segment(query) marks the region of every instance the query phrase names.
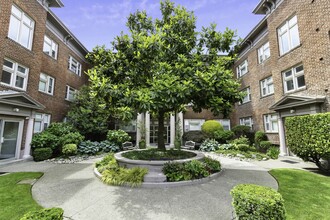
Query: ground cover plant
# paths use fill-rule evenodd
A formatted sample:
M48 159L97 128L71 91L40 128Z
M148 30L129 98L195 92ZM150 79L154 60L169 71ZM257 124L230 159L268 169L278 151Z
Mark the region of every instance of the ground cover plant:
M184 181L203 178L208 176L221 170L221 165L219 161L209 158L204 158L204 159L200 161L196 160L189 161L184 163L173 162L169 162L165 164L163 168L163 172L166 176L167 177L167 181L171 182Z
M31 211L25 214L20 220L63 220L63 218L64 210L61 208L46 208L39 210L35 211Z
M134 160L175 160L191 158L196 156L196 154L192 152L185 151L172 149L164 151L163 150L155 149L147 149L149 150L145 150L135 151L136 150L126 152L122 154L123 157Z
M117 144L111 143L111 142L107 140L101 142L86 140L88 141L85 141L81 142L77 149L78 153L80 154L95 155L103 153L114 152L116 152L120 150L120 148Z
M13 173L9 174L0 176L0 219L13 220L19 220L26 212L40 210L42 207L36 203L32 197L31 192L31 184L17 184L19 181L27 179L37 179L41 177L43 173Z
M325 219L329 219L330 213L330 179L328 176L324 176L317 174L301 170L287 169L275 169L270 171L270 174L275 177L279 184L279 193L283 196L284 202L285 207L287 212L287 219L290 220L305 219L303 220Z
M133 187L139 186L142 184L144 177L148 172L148 169L144 168L136 167L129 169L122 167L119 166L115 158L113 153L109 153L109 154L105 156L102 160L96 163L96 167L98 171L102 176L102 181L107 184L112 185L127 185Z

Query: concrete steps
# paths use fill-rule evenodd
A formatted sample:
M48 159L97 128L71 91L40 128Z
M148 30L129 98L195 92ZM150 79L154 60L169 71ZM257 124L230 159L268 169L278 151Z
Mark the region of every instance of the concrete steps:
M161 172L149 171L149 173L144 176L144 182L147 183L155 183L166 182L166 176Z

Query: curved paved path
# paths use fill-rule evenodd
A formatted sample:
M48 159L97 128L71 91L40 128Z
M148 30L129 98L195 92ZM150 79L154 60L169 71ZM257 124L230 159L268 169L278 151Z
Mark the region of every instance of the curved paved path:
M220 158L223 167L223 171L219 178L207 183L199 185L173 188L150 189L142 188L134 188L107 186L94 176L93 171L93 164L96 160L91 160L74 164L53 164L42 162L38 163L32 162L26 162L0 167L0 171L14 172L23 171L40 171L45 173L43 177L36 182L32 189L33 196L38 203L45 207L62 207L65 211L65 215L67 219L78 220L109 220L136 219L151 220L155 219L160 220L186 219L193 220L232 219L232 211L230 191L235 185L242 183L253 183L272 187L277 189L277 183L274 178L268 174L267 170L251 163L225 158Z

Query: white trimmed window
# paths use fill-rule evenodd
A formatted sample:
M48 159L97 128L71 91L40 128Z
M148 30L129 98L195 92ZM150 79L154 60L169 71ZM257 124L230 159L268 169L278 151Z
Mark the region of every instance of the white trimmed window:
M218 119L220 120L215 120L217 121L223 126L224 130L230 130L230 119Z
M27 82L29 69L26 67L13 61L6 59L4 59L3 69L1 79L1 84L13 87L25 91L27 86Z
M288 92L292 92L305 87L305 82L303 65L299 65L301 66L294 67L284 72L283 73L283 77L284 89L286 93Z
M261 81L260 80L261 91L261 95L264 96L270 95L274 93L274 88L272 76L271 76L267 78Z
M50 122L51 115L47 114L36 113L34 121L34 133L38 133L43 131L49 126Z
M245 93L245 97L244 95L243 100L238 104L243 104L251 101L251 98L250 87L248 87L244 89L240 92L244 92Z
M246 74L248 71L248 62L249 61L245 60L237 67L237 78L239 78Z
M14 5L12 5L10 21L9 28L8 37L25 47L30 50L31 50L32 46L34 27L35 22L27 15L20 9Z
M276 132L274 133L278 132L278 116L275 114L266 114L268 115L264 115L264 124L265 132Z
M258 62L261 63L262 63L270 57L270 51L269 42L266 43L258 49Z
M44 39L43 52L55 59L57 59L58 48L58 44L51 39L47 36L45 34Z
M77 90L67 85L66 88L66 94L65 99L68 101L74 101L75 97L76 93L77 95Z
M297 20L297 16L295 16L284 22L286 23L284 23L282 26L278 28L278 34L280 51L280 55L284 54L291 50L300 45L300 41L298 27Z
M55 79L52 77L46 74L42 73L40 73L39 87L39 91L42 92L52 95L53 95L54 89L54 85Z
M69 58L69 68L68 66L69 70L70 70L79 76L81 76L81 64L75 59L71 56Z
M200 131L202 124L206 121L203 119L185 119L184 121L185 129L186 133L188 131Z
M137 124L136 120L132 120L128 122L119 122L119 121L115 124L115 128L116 130L119 129L123 130L127 132L136 132L137 128Z
M240 118L239 121L240 121L240 125L243 125L248 126L252 128L253 124L253 120L252 117L243 117L245 118Z

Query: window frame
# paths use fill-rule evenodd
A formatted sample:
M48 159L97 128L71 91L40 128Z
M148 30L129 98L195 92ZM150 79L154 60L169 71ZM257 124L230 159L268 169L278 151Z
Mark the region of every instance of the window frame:
M185 132L190 131L200 131L201 129L202 124L205 122L205 119L184 119L184 126ZM191 126L195 126L193 128L199 127L199 129L191 129ZM195 123L195 125L191 125L191 123ZM197 124L198 122L198 126Z
M33 49L32 48L34 31L35 27L35 21L28 15L22 10L20 8L13 4L11 8L10 20L9 24L8 33L8 38L12 39L13 40L29 50ZM24 32L23 27L25 27L29 30L28 37L28 42L26 46L23 41L22 43L23 30ZM16 22L18 22L18 26L16 27L14 25L14 20L12 19L16 19ZM15 9L20 12L20 16L14 13ZM30 24L27 23L25 19L28 19L30 22ZM12 36L12 35L16 33L16 36ZM14 28L16 28L17 29L15 31Z
M264 129L265 133L277 133L279 132L278 123L278 115L275 113L271 113L269 114L264 114L263 117L264 125ZM275 129L274 123L276 124L276 128ZM268 123L268 127L267 125Z
M54 95L55 78L52 77L44 73L40 73L40 75L38 87L38 91L49 95ZM41 81L45 83L46 84L45 87L46 91L40 90L40 83ZM44 75L46 79L47 80L43 80L42 78L42 75ZM51 88L51 92L49 92L49 88ZM49 82L52 80L52 83Z
M240 78L248 73L248 60L246 59L238 65L236 69L237 74L237 78ZM242 74L242 69L246 68L245 69L247 70L243 73Z
M79 90L77 90L72 87L68 85L66 85L66 89L65 100L72 102L75 100L75 97L78 91ZM72 94L73 98L71 100L70 96L70 91L73 91L73 96Z
M29 72L29 68L12 60L5 58L4 61L2 71L2 76L0 80L0 84L3 85L11 87L19 90L26 91L27 87L28 76ZM4 71L10 73L11 75L10 82L9 84L4 82L2 82L3 73ZM23 78L23 86L22 88L17 86L16 85L17 77L19 77ZM9 67L5 65L5 61L12 63L12 68ZM25 69L25 73L18 71L18 67L24 68Z
M260 81L260 87L261 93L261 97L265 97L271 95L273 95L275 91L274 90L274 85L273 81L272 76L270 76ZM272 93L270 90L270 86L272 86ZM264 93L264 88L266 91L266 93ZM269 80L270 79L272 80Z
M297 14L287 19L282 25L277 28L277 32L279 45L279 51L281 56L289 52L300 45L300 41L299 30ZM284 51L284 37L287 33L286 40L288 49ZM294 44L293 37L296 36L299 38L295 39L297 42L297 44ZM295 23L291 24L290 24L292 20L296 20ZM294 32L295 30L296 28L296 32Z
M253 120L252 116L248 116L250 117L245 117L239 118L239 124L242 125L248 126L252 128L251 129L253 128ZM249 123L249 125L246 124L247 120Z
M68 68L70 71L75 73L76 75L81 76L81 70L82 66L81 63L77 61L74 57L70 56L69 57L69 64Z
M39 133L43 131L47 128L49 127L51 120L51 116L50 114L40 113L36 113L35 115L34 122L33 133ZM36 131L35 128L36 130L36 123L40 123L40 129ZM39 118L37 118L37 114L38 115L42 116Z
M306 88L306 84L304 70L303 64L300 64L293 67L282 72L283 84L284 89L284 93L290 93ZM304 85L299 87L298 86L298 78L300 77L303 76L304 78ZM292 90L288 90L287 82L291 81L292 79L293 84L293 88ZM302 70L298 72L297 73L297 68L300 68L298 67L302 67ZM288 73L291 72L291 76L287 77L286 74L287 73Z
M264 63L268 58L269 60L271 53L270 55L270 46L269 41L268 41L259 48L257 54L258 52L258 62L259 64ZM267 57L266 51L269 51L268 54L269 54Z
M43 48L43 52L54 59L57 60L58 52L58 44L56 42L46 35L44 35L44 41ZM45 45L47 45L49 50L48 53L45 49ZM53 55L53 50L55 53L54 57ZM48 40L49 42L46 41ZM54 47L56 48L53 48Z
M242 101L238 103L240 104L239 105L245 104L251 102L252 99L251 94L251 88L249 87L247 87L243 89L242 88L241 92L247 92L247 93L246 97L245 95ZM245 97L249 98L248 99L248 100L245 101Z

